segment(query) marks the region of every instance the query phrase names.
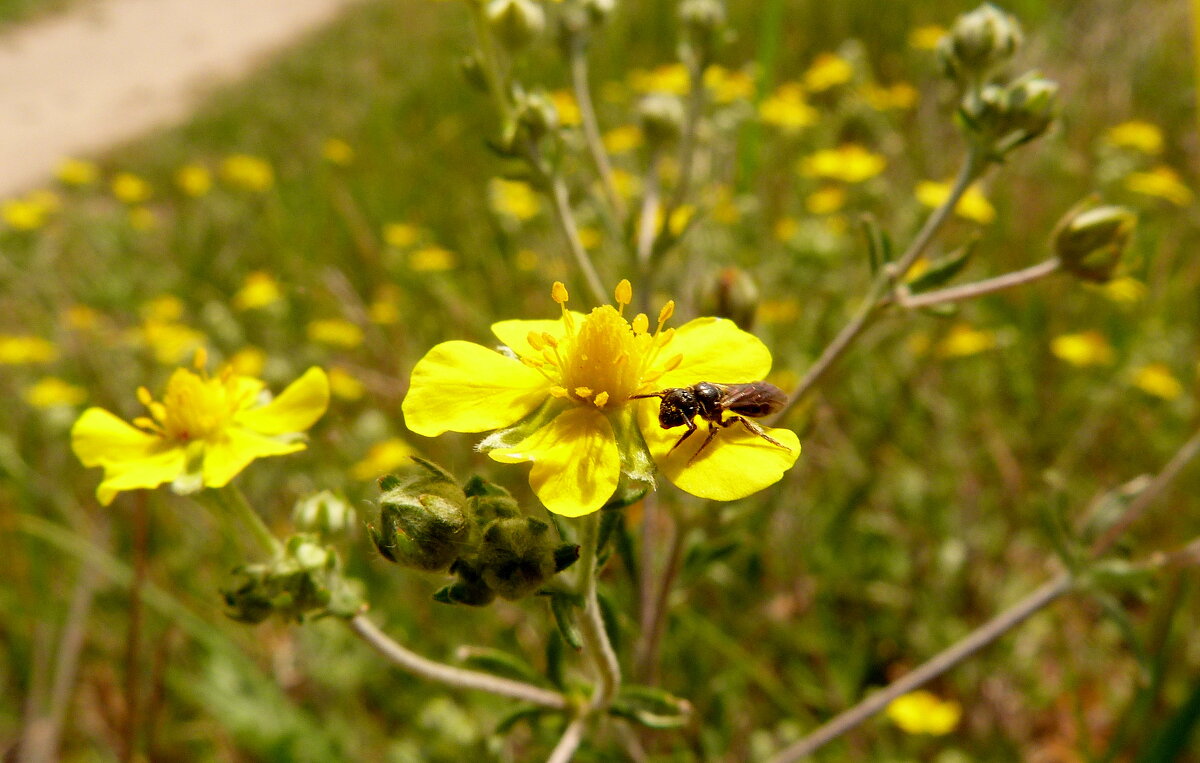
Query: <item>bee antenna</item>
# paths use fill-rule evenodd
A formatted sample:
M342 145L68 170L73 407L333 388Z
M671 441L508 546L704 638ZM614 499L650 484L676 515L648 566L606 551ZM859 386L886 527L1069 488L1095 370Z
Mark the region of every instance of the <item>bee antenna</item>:
M661 392L650 393L646 394L632 395L628 399L637 399L657 397L658 398L663 398L666 392L660 391Z

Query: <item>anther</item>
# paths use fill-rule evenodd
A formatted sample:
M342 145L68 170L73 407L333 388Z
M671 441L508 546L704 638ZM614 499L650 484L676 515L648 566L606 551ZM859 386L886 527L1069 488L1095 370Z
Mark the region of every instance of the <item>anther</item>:
M557 280L553 285L551 294L553 301L561 305L565 305L569 297L568 292L564 284Z
M595 395L593 402L598 408L602 408L605 405L609 398L609 394L607 391L603 391Z
M623 312L623 308L632 302L632 288L629 279L622 279L618 284L615 290L615 300L618 305L618 312Z
M648 330L648 317L643 313L639 313L634 319L631 325L635 335L640 334L645 334Z

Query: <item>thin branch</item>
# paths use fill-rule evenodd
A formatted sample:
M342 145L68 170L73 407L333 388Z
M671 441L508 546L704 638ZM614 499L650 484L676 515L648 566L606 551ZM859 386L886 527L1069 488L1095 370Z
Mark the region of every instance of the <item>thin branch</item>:
M990 620L963 639L880 691L870 695L852 708L840 714L805 737L783 750L771 759L771 763L789 763L809 755L884 709L893 700L919 688L975 654L1017 626L1071 589L1073 581L1071 576L1064 573L1040 587L1011 608Z
M580 622L584 651L596 665L599 681L594 688L589 708L595 711L607 708L621 684L621 671L619 661L607 634L600 609L597 593L596 579L597 571L597 545L600 515L598 511L584 518L580 541L581 552L579 562L580 578L578 582L578 592L583 598L585 603L583 616Z
M1062 263L1055 257L1023 269L985 280L913 295L897 294L895 300L902 307L913 309L966 300L1015 287L1042 279L1058 271Z
M586 725L586 717L582 716L572 720L565 730L563 735L547 759L547 763L569 763L572 759L582 741Z
M384 633L362 613L345 621L354 633L383 656L399 667L422 678L461 688L477 690L508 697L553 709L561 710L568 708L568 702L562 694L529 684L476 671L467 670L432 661L405 648Z
M587 148L595 166L606 198L617 221L617 227L623 229L628 212L624 202L617 190L613 178L612 166L602 140L591 94L585 45L581 34L571 41L570 52L570 67L575 98L580 114L580 121Z
M608 299L603 283L582 242L570 202L569 193L565 182L560 173L546 169L543 164L537 146L532 144L527 147L527 158L531 167L538 174L545 191L550 198L558 225L567 241L568 247L597 304L604 304Z
M684 203L689 193L694 171L696 153L698 128L705 104L704 68L706 63L700 59L689 64L689 92L682 134L680 141L679 170L678 180L666 206L667 213L664 217L664 226L669 225L669 215Z
M650 601L649 606L643 610L643 633L638 645L636 660L637 675L645 682L649 682L654 676L658 661L659 644L665 628L669 598L677 575L681 565L687 530L682 520L675 520L668 557L662 571L662 576L656 593Z

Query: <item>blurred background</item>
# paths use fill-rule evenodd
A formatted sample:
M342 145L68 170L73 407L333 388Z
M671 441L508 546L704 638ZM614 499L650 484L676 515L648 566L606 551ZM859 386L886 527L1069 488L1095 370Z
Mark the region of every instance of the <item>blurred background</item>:
M399 409L414 361L447 338L489 343L493 320L554 317L548 286L559 278L583 292L546 203L485 145L499 130L489 99L464 81L459 61L473 46L467 8L455 2L363 0L303 35L243 79L210 92L179 125L53 162L40 182L16 189L0 206L0 444L0 747L14 757L30 734L51 734L63 760L537 760L550 750L558 729L550 718L494 734L510 702L442 688L389 669L336 622L245 626L225 619L219 591L254 550L189 500L164 490L123 494L105 509L93 497L100 473L83 469L68 448L71 423L91 404L133 418L141 384L155 392L199 349L278 390L314 363L330 372L334 400L303 454L254 463L236 482L282 536L296 500L322 489L342 495L360 516L337 540L349 572L365 582L375 621L417 652L453 662L461 644L498 647L543 668L552 619L539 599L475 609L437 604L429 596L445 581L385 564L365 537L378 477L416 453L503 484L540 515L521 468L500 467L472 451L472 435L424 439L406 431ZM681 730L634 731L649 760L758 760L942 649L1055 574L1054 522L1075 523L1099 494L1162 465L1196 427L1200 337L1196 91L1190 9L1183 0L1008 1L1027 35L1016 69L1035 68L1061 84L1059 126L985 177L938 241L942 253L978 239L964 282L1042 261L1055 221L1089 193L1137 210L1140 224L1122 273L1106 285L1085 285L1064 275L966 304L949 314L888 314L789 422L805 443L800 462L775 488L739 503L700 506L664 483L658 492L682 560L656 671L658 684L695 705L695 720ZM954 89L940 77L931 46L969 3L937 0L893 4L767 0L729 7L731 37L711 72L697 220L668 260L651 304L677 298L679 321L707 313L722 282L750 280L738 318L773 348L773 383L791 388L854 308L870 280L858 219L870 213L902 249L956 172L964 144L952 120ZM1200 714L1200 598L1193 569L1182 568L1067 598L929 688L956 721L936 732L881 715L819 755L817 760L1070 761L1198 759L1186 741ZM636 200L646 158L633 107L644 92L681 92L674 2L620 3L591 48L592 88L620 191ZM565 67L550 36L516 63L518 80L548 90L559 109L582 236L607 284L632 273L625 239L600 217ZM1200 535L1200 473L1193 467L1119 549L1135 561ZM601 580L616 609L627 664L637 637L635 575L615 558ZM81 9L85 0L0 2L6 35ZM621 759L629 749L606 735L577 759ZM639 507L628 509L629 543L639 544Z

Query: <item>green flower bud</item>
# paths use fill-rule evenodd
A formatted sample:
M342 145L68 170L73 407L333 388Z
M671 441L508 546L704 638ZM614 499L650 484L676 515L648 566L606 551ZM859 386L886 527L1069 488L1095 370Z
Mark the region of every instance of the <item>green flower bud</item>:
M467 511L478 527L484 527L494 519L519 517L521 513L518 504L508 491L502 487L486 481L477 476L472 476L464 486L464 490L467 497Z
M685 118L683 105L677 97L663 93L651 93L644 97L638 105L638 113L642 131L649 146L653 149L663 148L677 141L682 133L683 123Z
M978 98L968 101L961 112L970 130L975 133L977 139L991 147L993 155L998 158L1015 148L1034 139L1044 133L1053 122L1057 103L1058 84L1031 72L1005 86L989 85L981 89Z
M1022 43L1023 37L1018 23L1013 16L1002 11L989 3L985 3L973 11L959 16L946 36L942 38L938 48L938 57L947 76L962 81L980 81L989 72L1009 60Z
M557 571L555 549L549 524L533 517L496 519L487 526L475 562L486 585L504 599L514 600L521 598L534 592Z
M400 476L392 475L381 480L380 517L378 529L370 527L370 536L384 558L399 564L429 571L446 570L460 554L470 535L470 523L465 510L467 501L466 495L449 473L428 461L416 459L416 468Z
M582 6L592 24L598 25L604 22L611 14L615 8L616 0L582 0Z
M717 44L720 40L726 24L726 11L723 3L718 0L684 0L679 9L679 16L683 29L687 53L696 57L700 64L710 61Z
M744 330L748 331L752 328L759 301L759 290L752 277L740 268L726 267L710 273L701 282L698 291L699 314L727 318L731 320Z
M355 523L355 511L345 500L329 491L325 490L298 500L294 506L292 515L295 526L301 531L332 535L346 533Z
M516 99L515 116L516 126L527 133L532 140L536 141L559 127L559 118L557 110L550 98L544 92L536 91L531 93L518 93Z
M429 494L438 496L453 504L460 506L465 503L465 493L451 474L436 464L418 457L413 457L414 466L404 472L383 477L380 481L380 487L382 492L381 503L391 500L399 500L401 496L408 495L412 496Z
M480 60L477 54L471 54L463 58L460 62L460 68L467 83L480 92L487 92L489 86L487 76Z
M546 22L543 10L535 3L530 0L491 0L486 9L487 19L496 38L512 53L524 48L544 32Z
M341 577L339 561L333 551L320 544L314 535L299 534L288 539L282 555L267 563L245 566L234 571L241 579L239 586L223 592L229 618L242 622L256 624L275 614L288 621L300 622L309 614L335 614L349 617L361 607L361 599Z
M447 604L461 604L469 606L485 606L494 601L496 594L484 581L478 569L460 559L450 570L460 577L459 581L448 585L436 592L433 597L435 601Z
M1064 269L1082 280L1097 282L1105 282L1111 278L1121 261L1131 235L1136 225L1136 215L1130 210L1121 206L1103 205L1089 207L1077 207L1065 215L1056 228L1053 238L1054 250Z

